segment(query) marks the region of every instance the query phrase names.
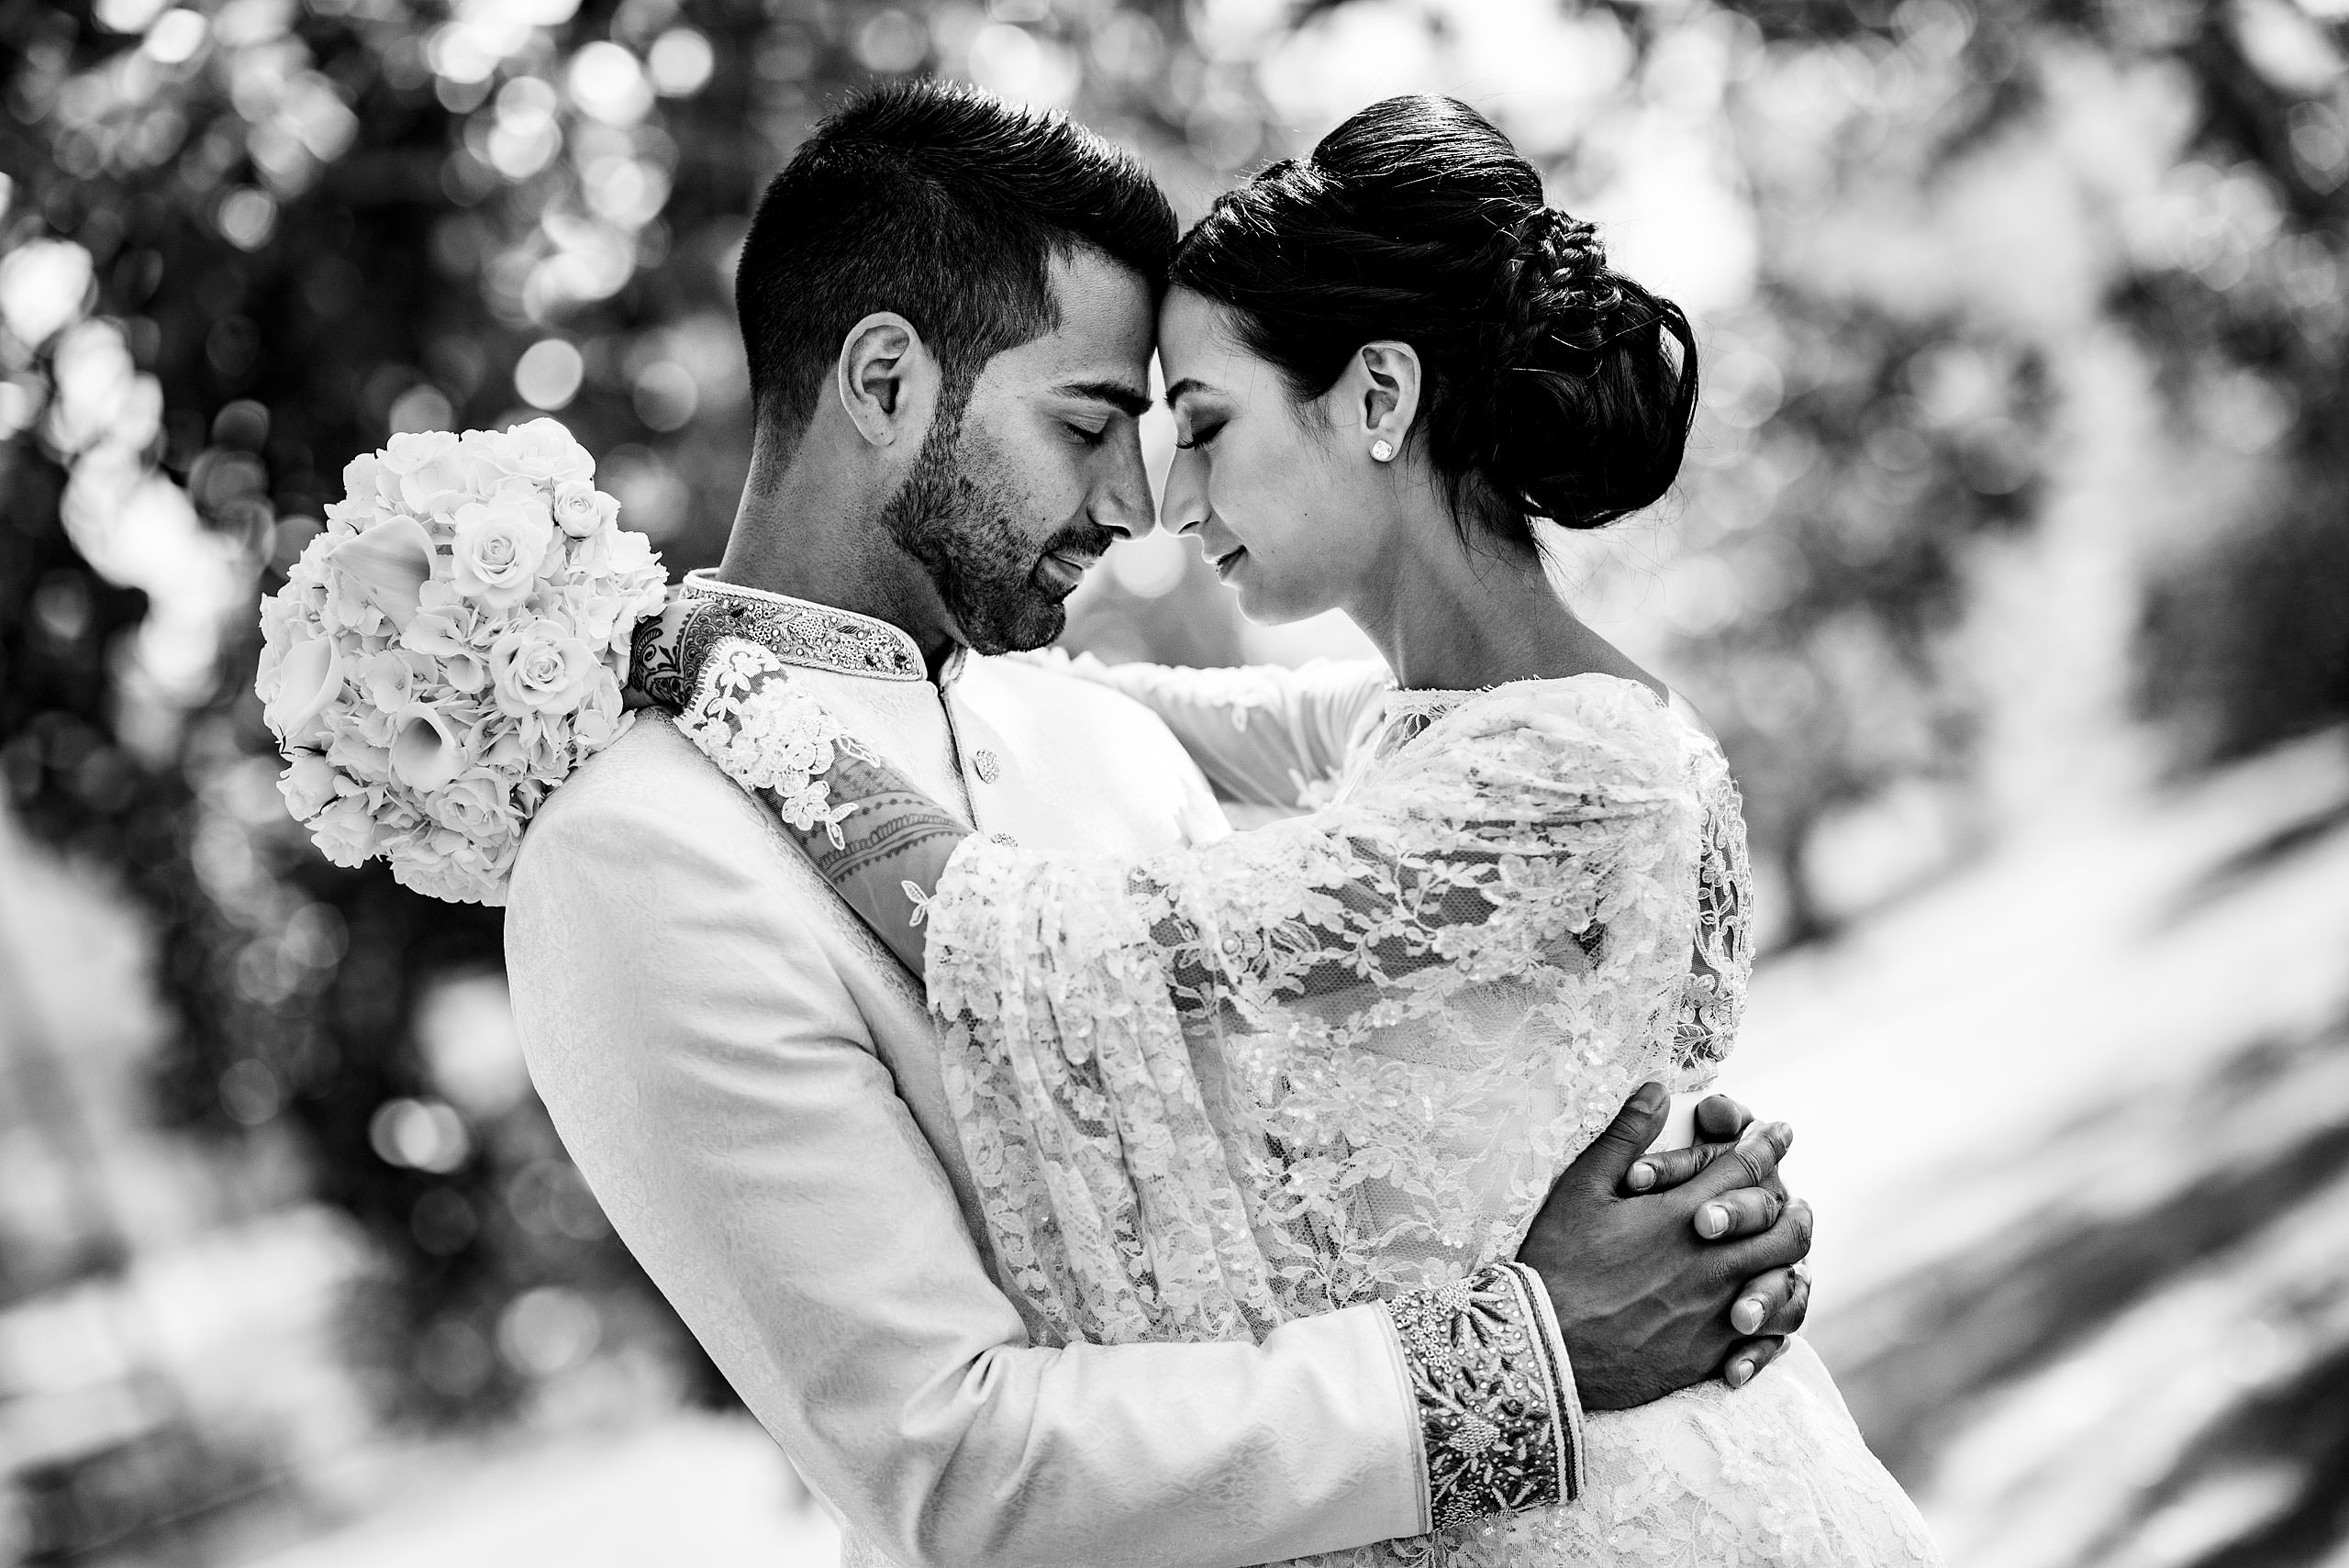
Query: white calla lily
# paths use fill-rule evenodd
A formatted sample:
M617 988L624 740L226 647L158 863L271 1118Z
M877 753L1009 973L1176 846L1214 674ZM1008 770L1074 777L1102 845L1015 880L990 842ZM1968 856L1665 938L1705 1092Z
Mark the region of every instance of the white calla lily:
M343 693L345 679L339 646L334 637L323 635L307 638L291 646L279 665L277 693L265 708L265 719L291 745L306 738L321 714Z
M432 576L434 550L429 533L414 518L396 517L378 522L332 550L328 560L359 584L368 599L398 628L404 629L418 610L418 592Z
M416 791L428 794L447 785L462 772L464 761L457 737L438 711L419 708L403 727L389 750L393 773Z

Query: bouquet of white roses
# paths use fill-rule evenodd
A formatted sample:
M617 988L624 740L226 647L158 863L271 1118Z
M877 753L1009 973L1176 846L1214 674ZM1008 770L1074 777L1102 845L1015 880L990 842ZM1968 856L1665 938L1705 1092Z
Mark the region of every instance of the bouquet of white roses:
M662 612L667 577L644 536L618 528L618 501L593 486L593 460L559 422L540 418L507 430L405 434L345 468L345 495L261 614L266 640L255 687L289 764L279 783L290 808L334 862L351 867L383 855L402 884L446 900L500 905L523 828L551 790L629 728L621 696L637 622Z

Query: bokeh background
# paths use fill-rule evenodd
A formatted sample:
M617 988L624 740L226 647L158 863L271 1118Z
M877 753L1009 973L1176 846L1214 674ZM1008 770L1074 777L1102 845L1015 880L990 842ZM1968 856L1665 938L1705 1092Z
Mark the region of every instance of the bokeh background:
M1748 792L1770 949L1731 1086L1799 1131L1790 1174L1822 1213L1815 1334L1868 1433L1964 1568L2349 1564L2349 4L2342 0L0 0L0 1562L196 1565L829 1563L837 1537L618 1247L531 1095L507 1018L496 912L437 905L322 861L283 812L251 684L255 602L313 532L346 459L400 430L560 417L675 571L716 560L745 466L748 411L728 278L755 195L826 108L863 83L934 72L1072 111L1146 157L1187 219L1221 187L1391 91L1456 92L1500 122L1631 272L1687 306L1705 343L1705 399L1684 484L1654 514L1557 545L1561 590L1712 717ZM1362 652L1344 623L1241 624L1186 545L1157 535L1118 547L1079 601L1068 640L1111 657L1213 663Z

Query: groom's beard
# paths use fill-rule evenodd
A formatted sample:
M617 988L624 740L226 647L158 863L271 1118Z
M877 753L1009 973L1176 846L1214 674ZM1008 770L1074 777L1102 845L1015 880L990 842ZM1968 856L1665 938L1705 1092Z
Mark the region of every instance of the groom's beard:
M961 439L961 409L941 410L905 483L883 510L881 521L896 543L925 567L972 650L984 655L1041 648L1060 636L1067 617L1060 596L1037 582L1035 572L1043 555L1055 550L1093 558L1105 551L1117 536L1107 529L1081 525L1066 528L1039 545L1013 522L1019 496L992 457Z

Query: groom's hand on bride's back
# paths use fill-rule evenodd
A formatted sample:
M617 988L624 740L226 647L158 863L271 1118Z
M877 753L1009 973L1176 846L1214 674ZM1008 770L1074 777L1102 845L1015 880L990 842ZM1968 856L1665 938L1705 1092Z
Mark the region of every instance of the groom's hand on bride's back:
M1716 1098L1698 1107L1697 1146L1663 1154L1643 1153L1663 1127L1668 1096L1653 1084L1642 1086L1610 1126L1560 1177L1527 1236L1518 1260L1535 1268L1549 1289L1584 1405L1592 1410L1633 1407L1719 1374L1740 1385L1776 1356L1808 1308L1809 1283L1799 1264L1810 1247L1809 1206L1788 1198L1776 1169L1792 1140L1784 1123L1756 1124L1735 1102Z

